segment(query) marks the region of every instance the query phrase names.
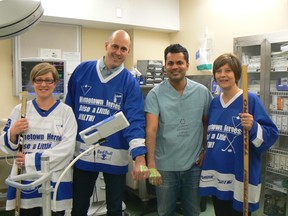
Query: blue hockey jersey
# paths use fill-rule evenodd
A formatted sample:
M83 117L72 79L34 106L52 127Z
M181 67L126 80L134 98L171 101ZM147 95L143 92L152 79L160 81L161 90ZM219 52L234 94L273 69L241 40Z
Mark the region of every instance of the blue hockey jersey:
M213 195L222 200L233 200L233 207L239 211L243 211L243 159L243 126L241 126L241 120L238 114L243 112L243 96L242 91L228 103L224 104L220 96L215 97L210 104L207 140L207 144L200 184L200 195L204 196ZM248 93L249 113L254 116L254 123L249 135L250 140L249 149L249 187L248 192L249 198L249 211L256 211L259 207L259 202L261 186L261 154L270 148L274 144L278 137L278 129L267 114L264 107L256 94Z
M130 124L129 127L108 137L106 142L89 154L89 153L80 158L75 164L76 167L82 170L100 172L104 172L114 174L125 174L128 170L128 156L130 151L133 158L146 153L145 140L145 131L144 98L140 87L136 80L130 72L122 66L107 78L103 77L100 71L99 61L87 61L81 63L75 70L70 78L68 85L68 93L66 99L66 103L71 106L75 114L78 125L78 132L83 130L111 116L120 111L123 112ZM75 154L76 157L90 147L85 144L78 133Z

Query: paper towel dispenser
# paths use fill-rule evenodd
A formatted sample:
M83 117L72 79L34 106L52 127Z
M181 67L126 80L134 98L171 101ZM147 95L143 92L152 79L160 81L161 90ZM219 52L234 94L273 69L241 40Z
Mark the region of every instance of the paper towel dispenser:
M41 0L0 0L0 39L4 39L13 37L18 35L26 31L31 27L40 21L44 11L41 4Z

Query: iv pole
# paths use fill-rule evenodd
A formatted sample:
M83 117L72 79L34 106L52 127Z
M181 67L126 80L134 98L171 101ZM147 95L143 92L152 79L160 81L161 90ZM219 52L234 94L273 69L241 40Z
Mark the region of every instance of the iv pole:
M40 185L42 184L42 188L39 188L39 192L42 193L42 207L43 205L42 212L43 216L51 216L51 195L52 187L50 184L51 173L50 171L49 156L42 156L41 159L41 172L37 172L28 174L23 174L12 177L8 177L5 181L6 184L12 187L17 188L21 190L32 190L36 188ZM18 182L23 180L26 179L36 179L36 180L29 184L22 184Z

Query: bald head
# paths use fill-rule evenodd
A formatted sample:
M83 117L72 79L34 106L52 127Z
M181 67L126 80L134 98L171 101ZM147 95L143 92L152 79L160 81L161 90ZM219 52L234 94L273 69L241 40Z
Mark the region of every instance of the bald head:
M115 30L111 35L105 45L106 52L104 62L106 66L110 69L116 68L117 67L123 63L130 52L130 50L131 40L129 35L126 31L122 30Z
M130 36L126 31L122 30L117 30L115 31L110 35L109 40L110 43L115 40L115 38L119 39L124 40L129 43L129 47L131 42Z

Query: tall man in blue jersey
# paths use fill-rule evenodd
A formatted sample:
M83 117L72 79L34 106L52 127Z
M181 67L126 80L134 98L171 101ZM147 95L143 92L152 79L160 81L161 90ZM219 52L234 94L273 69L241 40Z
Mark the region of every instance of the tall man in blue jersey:
M75 163L73 181L73 203L72 216L82 216L87 215L91 197L99 172L103 172L106 189L107 216L118 216L122 215L122 202L125 193L126 179L126 174L128 170L128 154L130 154L135 161L135 165L132 173L133 179L138 180L148 178L149 174L146 164L144 155L146 154L145 137L144 99L139 85L131 73L125 68L123 64L130 51L130 37L128 33L122 30L114 31L105 44L106 54L99 60L83 62L76 68L71 77L68 84L68 93L66 99L66 103L72 107L78 123L78 132L79 132L111 116L120 111L122 111L130 123L129 127L108 137L108 141L97 148L90 154L84 156ZM76 157L88 148L78 134L75 152Z

